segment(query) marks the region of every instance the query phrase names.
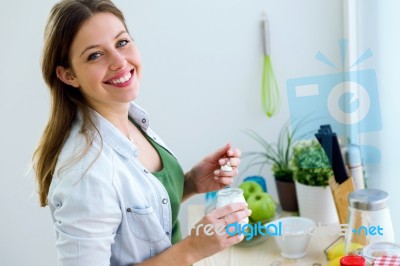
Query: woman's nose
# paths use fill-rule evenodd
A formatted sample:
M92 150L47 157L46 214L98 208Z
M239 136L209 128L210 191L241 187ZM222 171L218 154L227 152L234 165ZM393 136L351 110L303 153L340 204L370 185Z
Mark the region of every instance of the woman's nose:
M117 70L126 68L125 67L127 62L124 56L119 53L116 51L112 53L111 52L110 61L110 69L114 71Z

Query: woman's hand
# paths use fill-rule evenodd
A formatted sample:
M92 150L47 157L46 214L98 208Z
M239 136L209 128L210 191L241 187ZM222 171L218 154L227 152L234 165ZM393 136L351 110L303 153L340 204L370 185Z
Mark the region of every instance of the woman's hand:
M196 261L212 255L218 252L243 240L244 236L243 234L230 235L225 231L225 227L229 224L239 222L247 217L251 214L251 210L248 209L246 203L233 203L220 208L215 209L202 218L196 225L192 227L190 234L186 239L194 252L195 259Z
M243 234L237 235L233 230L226 234L226 228L228 224L232 224L240 221L249 216L252 212L247 207L247 203L233 203L220 208L215 209L202 218L191 230L189 236L157 255L147 260L140 264L142 266L164 265L185 266L195 263L243 240L244 236Z
M240 163L241 150L232 148L231 144L227 144L213 153L207 156L190 170L185 176L185 184L184 199L194 193L203 193L218 190L230 185L233 181L233 177L238 174L238 167ZM228 163L228 160L233 171L224 171L219 168Z

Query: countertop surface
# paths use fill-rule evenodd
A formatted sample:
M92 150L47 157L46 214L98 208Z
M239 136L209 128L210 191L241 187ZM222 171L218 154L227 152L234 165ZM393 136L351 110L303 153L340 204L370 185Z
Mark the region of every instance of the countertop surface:
M312 235L308 248L306 256L300 259L286 259L281 257L279 248L277 246L272 236L266 236L264 241L254 246L233 246L198 262L193 266L227 266L260 265L282 266L284 265L315 266L320 266L327 265L327 261L325 257L324 250L340 236L332 232L332 228L328 226L316 226L316 228ZM196 224L204 215L204 205L192 205L188 207L189 225L192 226Z

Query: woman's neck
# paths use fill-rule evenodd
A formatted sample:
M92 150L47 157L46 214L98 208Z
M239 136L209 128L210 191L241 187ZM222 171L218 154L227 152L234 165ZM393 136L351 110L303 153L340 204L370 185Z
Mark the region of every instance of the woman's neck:
M131 123L128 118L129 103L123 106L121 105L116 106L99 108L94 108L94 110L104 117L109 121L125 135L128 136L130 133Z

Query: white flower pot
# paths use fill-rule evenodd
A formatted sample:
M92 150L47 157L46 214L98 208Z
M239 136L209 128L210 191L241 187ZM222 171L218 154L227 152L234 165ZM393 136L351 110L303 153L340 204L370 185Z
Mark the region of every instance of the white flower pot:
M326 225L338 223L339 219L338 218L337 212L331 190L329 186L324 187L314 186L310 186L299 183L295 182L300 216L312 219L316 224Z

